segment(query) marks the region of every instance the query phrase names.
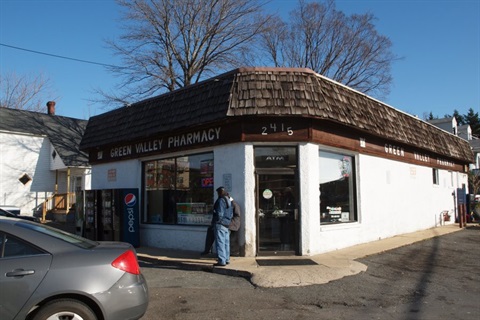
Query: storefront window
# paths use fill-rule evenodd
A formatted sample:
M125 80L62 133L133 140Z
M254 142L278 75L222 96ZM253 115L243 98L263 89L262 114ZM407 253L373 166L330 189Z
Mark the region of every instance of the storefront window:
M355 173L354 158L353 156L323 151L319 151L319 167L320 209L320 220L321 224L327 224L351 222L357 220L355 201Z
M213 184L213 153L207 153L173 158L149 161L144 163L144 223L152 223L192 225L209 225L211 221L214 195Z

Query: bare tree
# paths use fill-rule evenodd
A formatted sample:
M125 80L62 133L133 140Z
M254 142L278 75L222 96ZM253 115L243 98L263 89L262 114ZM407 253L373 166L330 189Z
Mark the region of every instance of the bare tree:
M365 93L376 94L379 98L387 95L392 81L390 72L392 62L398 59L391 51L392 44L388 37L382 36L376 31L373 23L375 19L372 14L353 15L349 16L335 9L335 4L333 0L328 0L324 2L308 2L300 0L297 8L290 13L290 23L284 22L279 16L270 22L270 27L263 35L263 46L268 53L271 60L276 66L299 67L309 68L321 74Z
M108 41L109 46L123 59L123 66L110 69L123 79L115 95L101 92L104 98L103 103L116 102L128 103L132 99L145 98L166 90L171 91L197 82L208 75L249 63L249 56L252 52L252 44L263 30L269 18L262 14L262 1L253 0L116 0L125 11L123 22L126 33L117 41Z
M4 74L0 74L0 107L28 110L33 111L44 111L46 100L54 98L50 95L50 86L49 79L42 74L34 76L28 75L18 75L14 73L8 73Z

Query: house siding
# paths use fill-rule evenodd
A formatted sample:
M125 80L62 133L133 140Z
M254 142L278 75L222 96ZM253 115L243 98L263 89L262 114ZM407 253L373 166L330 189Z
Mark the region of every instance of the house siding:
M58 152L52 144L50 144L50 155L49 153L50 161L50 170L54 170L65 169L66 167L59 154L58 153ZM55 156L52 155L55 154Z
M13 205L20 207L23 214L32 214L35 207L42 202L54 191L55 177L54 173L49 170L50 164L49 158L50 152L50 142L46 137L16 134L0 133L0 139L2 142L0 145L1 150L0 163L0 195L2 204ZM18 180L24 173L28 174L33 179L24 185Z

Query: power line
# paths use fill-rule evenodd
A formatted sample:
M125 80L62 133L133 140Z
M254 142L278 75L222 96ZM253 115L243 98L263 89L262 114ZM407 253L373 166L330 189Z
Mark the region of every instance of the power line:
M121 68L121 67L113 65L96 62L85 60L67 57L65 56L57 55L43 52L22 48L6 44L0 43L0 46L2 46L15 49L37 54L39 54L53 57L58 58L75 61L85 63L115 68Z

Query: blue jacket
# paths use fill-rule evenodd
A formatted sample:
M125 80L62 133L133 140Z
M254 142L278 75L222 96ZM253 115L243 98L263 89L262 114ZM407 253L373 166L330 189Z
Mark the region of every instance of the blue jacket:
M229 197L224 196L223 197L219 197L216 201L214 205L213 211L214 215L213 216L215 223L228 227L231 221L233 215L233 211L230 199L227 198Z

